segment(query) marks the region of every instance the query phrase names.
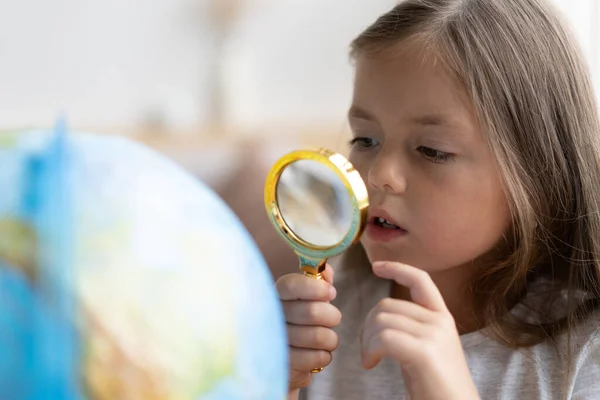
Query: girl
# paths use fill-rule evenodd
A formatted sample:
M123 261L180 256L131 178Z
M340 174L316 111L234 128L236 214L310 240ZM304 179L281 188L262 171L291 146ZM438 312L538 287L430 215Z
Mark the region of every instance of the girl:
M368 186L371 201L369 224L359 246L346 254L333 289L333 270L329 266L322 282L296 274L283 276L277 283L288 325L291 364L290 399L297 399L301 388L309 400L384 399L503 399L600 398L600 275L600 128L589 77L578 50L553 11L541 0L406 0L378 20L352 43L352 54L356 64L354 95L348 118L353 132L351 159ZM327 365L318 375L310 371Z

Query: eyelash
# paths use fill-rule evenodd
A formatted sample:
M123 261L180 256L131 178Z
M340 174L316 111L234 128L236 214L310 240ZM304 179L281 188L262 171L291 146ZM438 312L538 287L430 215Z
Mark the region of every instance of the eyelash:
M423 146L416 148L422 155L432 162L440 164L446 163L450 161L454 161L455 155L451 153L440 151L429 147Z
M424 156L428 160L434 163L441 164L446 163L455 159L455 154L442 151L425 146L419 146L416 150ZM350 147L356 147L360 150L367 150L375 146L377 141L374 139L366 137L355 137L349 141Z
M365 137L356 137L352 139L349 142L350 147L354 147L356 146L361 150L365 150L370 148L374 146L374 142L376 142L376 140L371 138ZM365 140L371 143L368 145L365 144Z

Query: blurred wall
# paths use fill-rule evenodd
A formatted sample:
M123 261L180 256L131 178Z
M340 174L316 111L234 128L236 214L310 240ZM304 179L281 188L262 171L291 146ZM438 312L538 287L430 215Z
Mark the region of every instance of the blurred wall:
M209 116L207 82L212 59L211 47L212 33L207 14L208 0L0 0L0 127L5 128L51 124L58 112L65 112L73 125L103 128L142 126L158 121L177 131L204 126ZM346 53L348 40L376 16L393 4L394 0L248 0L233 32L221 64L226 72L227 116L232 125L260 129L276 120L291 125L298 123L316 124L341 121L348 98L351 75Z
M51 124L58 112L65 112L72 124L86 128L118 130L142 127L158 123L173 133L194 132L206 125L209 115L208 72L214 57L211 48L212 31L207 12L208 0L0 0L0 128ZM285 127L312 126L341 127L350 95L351 71L347 56L347 43L378 15L394 5L396 0L247 0L221 61L225 76L226 123L241 133L254 133L272 129L282 136L294 131ZM595 0L552 0L559 5L573 25L586 55L599 73L597 57L599 2Z
M72 123L87 126L127 126L136 124L156 109L165 108L174 124L185 125L197 123L202 109L201 80L202 76L203 26L200 11L193 1L185 0L0 0L0 127L51 123L58 112L66 112Z

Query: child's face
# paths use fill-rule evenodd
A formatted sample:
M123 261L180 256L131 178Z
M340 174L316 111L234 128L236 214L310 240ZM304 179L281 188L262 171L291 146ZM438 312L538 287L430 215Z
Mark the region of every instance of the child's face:
M472 104L466 92L455 79L445 72L441 63L413 48L396 57L358 58L353 103L348 116L355 140L351 154L351 160L367 184L370 197L370 220L362 241L371 262L382 260L398 261L416 266L431 273L468 265L474 260L492 250L509 227L510 216L497 165L477 122ZM401 228L383 227L372 219L382 216Z

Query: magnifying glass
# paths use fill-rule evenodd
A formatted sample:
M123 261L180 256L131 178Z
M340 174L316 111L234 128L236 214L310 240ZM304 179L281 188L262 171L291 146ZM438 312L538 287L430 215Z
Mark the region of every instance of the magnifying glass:
M299 258L300 268L306 275L320 280L328 258L338 255L350 247L358 241L366 225L369 202L366 185L353 165L342 155L323 148L314 150L297 150L285 155L274 164L268 175L265 186L265 205L270 219L276 230L292 248ZM320 372L321 368L311 372Z

